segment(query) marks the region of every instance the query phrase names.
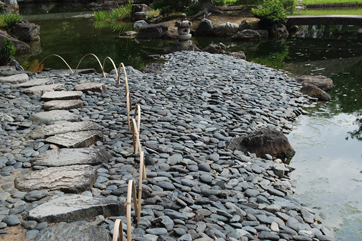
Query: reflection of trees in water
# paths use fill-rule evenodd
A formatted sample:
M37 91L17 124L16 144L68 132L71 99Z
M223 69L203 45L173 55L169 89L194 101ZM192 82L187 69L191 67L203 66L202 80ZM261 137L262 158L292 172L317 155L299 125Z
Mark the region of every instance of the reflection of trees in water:
M347 37L350 39L355 39L360 38L359 28L361 28L357 26L345 25L300 25L298 30L294 36L296 37L303 38L324 38L341 39Z
M356 121L356 124L359 125L359 128L356 130L349 132L348 133L351 138L354 139L361 141L362 141L362 117L360 116L359 116ZM347 138L348 140L348 137Z

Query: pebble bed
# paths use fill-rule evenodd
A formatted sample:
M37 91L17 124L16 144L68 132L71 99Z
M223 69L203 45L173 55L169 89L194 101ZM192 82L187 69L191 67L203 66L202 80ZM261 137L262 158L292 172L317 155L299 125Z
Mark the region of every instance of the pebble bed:
M279 177L273 167L281 162L267 155L260 159L253 154L225 149L226 143L234 136L246 134L263 127L273 128L289 134L297 116L306 113L303 108L313 105L308 97L299 92L300 84L283 72L230 56L200 52L178 52L164 56L166 60L162 72L145 74L127 66L129 84L133 104L141 106L141 123L140 140L146 155L146 169L147 177L144 181L141 220L133 230L132 238L136 240L302 240L335 240L333 232L321 223L324 215L316 208L310 208L293 195L293 188L287 175ZM36 238L49 223L26 220L27 212L50 199L53 195L63 193L59 191L50 192L43 190L21 192L14 187L13 180L18 176L45 167L31 165L30 160L52 147L42 139L28 140L24 137L36 127L29 120L30 115L41 112L43 103L37 95L29 96L3 82L0 86L1 139L0 144L0 234L7 234L5 227L20 224L26 229L26 238ZM74 90L74 85L89 82L101 82L106 84L107 92L103 94L89 91L82 96L84 107L70 111L80 116L82 121L91 120L101 125L107 141L95 143L95 148L105 148L113 157L108 164L94 166L98 176L92 189L81 194L126 202L128 180L133 179L138 182L139 158L133 154L132 134L128 130L124 82L118 85L115 76L110 74L105 78L98 74L77 74L43 72L31 75L31 78L53 78L55 82L65 84L67 90ZM105 227L112 234L115 219L98 217L95 222ZM290 172L292 167L285 165ZM125 224L125 217L113 217L123 219Z

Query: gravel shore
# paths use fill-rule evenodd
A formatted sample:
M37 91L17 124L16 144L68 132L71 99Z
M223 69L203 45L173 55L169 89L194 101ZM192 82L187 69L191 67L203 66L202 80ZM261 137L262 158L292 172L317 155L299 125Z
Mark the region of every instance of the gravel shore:
M302 109L313 105L308 97L299 92L301 85L283 72L230 56L200 52L179 52L164 56L166 61L161 72L144 74L127 66L127 71L132 103L141 107L141 122L140 141L146 156L146 169L147 177L144 181L141 220L134 228L132 238L138 240L335 240L334 235L322 222L323 213L304 204L295 195L287 173L294 169L271 156L258 157L254 154L228 150L225 145L232 137L246 134L265 127L289 133L297 116L307 113ZM26 136L34 129L57 123L35 124L29 120L33 115L44 111L41 96L24 91L27 87L20 87L4 81L0 86L0 136L0 235L7 235L6 227L21 224L26 230L26 238L38 240L51 240L62 233L64 238L76 237L82 240L111 240L115 218L121 218L126 224L125 216L96 217L92 220L83 220L74 222L61 222L52 226L48 221L32 220L28 215L33 209L48 202L53 198L68 195L60 190L47 190L19 191L14 184L14 178L50 167L34 164L34 159L46 152L57 147L45 138L31 139ZM96 141L90 148L106 150L110 155L108 163L92 165L97 175L95 182L89 190L82 192L81 196L91 197L125 203L128 180L133 179L138 184L139 166L139 157L133 154L132 134L128 131L124 77L118 85L115 75L108 74L105 79L99 74L71 74L64 72L42 72L30 75L30 79L49 78L53 84L63 84L67 91L74 91L76 85L84 83L104 83L107 89L105 93L87 91L80 97L84 107L70 109L82 122L91 121L101 126L104 139ZM281 176L274 166L284 164L285 173ZM81 238L79 230L86 230Z

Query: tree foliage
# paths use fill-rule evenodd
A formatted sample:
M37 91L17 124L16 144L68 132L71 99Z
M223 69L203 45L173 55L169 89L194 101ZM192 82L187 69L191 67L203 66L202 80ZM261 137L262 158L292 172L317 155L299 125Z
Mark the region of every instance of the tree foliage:
M258 8L256 9L252 9L252 11L253 15L261 20L264 24L271 25L275 23L284 23L286 20L288 15L287 11L280 1L278 0L264 0L263 4Z
M6 38L4 38L3 41L3 47L0 48L0 65L7 65L14 56L15 52L16 52L16 48L14 47L14 43L10 40Z
M173 1L167 0L154 0L152 6L153 9L157 9L160 10L161 15L168 15L172 13L173 12L184 12L188 15L192 15L197 13L197 12L201 10L202 5L206 3L211 3L211 0L171 0Z

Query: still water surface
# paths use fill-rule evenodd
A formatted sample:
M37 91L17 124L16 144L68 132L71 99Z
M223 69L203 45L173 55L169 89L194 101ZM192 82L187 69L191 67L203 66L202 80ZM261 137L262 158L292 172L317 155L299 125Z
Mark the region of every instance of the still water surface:
M300 117L294 130L288 137L297 154L292 160L291 165L297 168L291 175L296 192L304 202L308 203L313 207L321 207L314 209L322 219L326 213L325 223L336 231L336 236L346 241L356 241L362 239L362 123L361 117L362 109L362 36L358 33L358 27L348 26L309 26L301 27L303 31L286 40L270 41L259 43L239 43L231 42L226 39L208 38L193 38L194 42L202 49L209 44L222 42L227 46L229 51L244 51L248 60L288 71L293 75L314 74L321 74L333 78L335 86L331 94L333 100L310 110L310 116ZM132 40L116 39L117 32L107 28L97 28L97 24L90 18L49 19L45 20L31 18L33 21L41 26L41 43L33 43L33 53L17 56L17 60L27 69L33 70L42 59L51 54L60 54L74 69L82 56L91 52L97 55L102 60L107 56L111 57L117 64L121 62L139 69L143 68L147 63L146 57L151 54L161 54L164 49L172 45L176 41L156 40ZM45 68L66 68L58 58L52 57L45 61ZM79 68L98 68L95 60L90 57L84 60Z

